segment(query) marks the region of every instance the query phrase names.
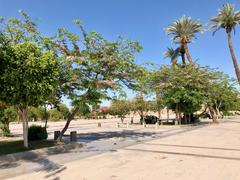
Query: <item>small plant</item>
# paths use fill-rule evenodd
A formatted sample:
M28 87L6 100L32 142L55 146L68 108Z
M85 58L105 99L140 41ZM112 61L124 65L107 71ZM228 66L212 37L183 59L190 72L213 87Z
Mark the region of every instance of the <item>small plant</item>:
M39 140L43 140L47 139L48 135L46 129L44 127L36 125L31 125L33 126L29 127L28 132L28 140L32 141Z

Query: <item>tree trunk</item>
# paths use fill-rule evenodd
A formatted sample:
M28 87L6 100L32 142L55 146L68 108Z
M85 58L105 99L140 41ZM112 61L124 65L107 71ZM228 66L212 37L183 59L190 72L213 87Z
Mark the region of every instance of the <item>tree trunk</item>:
M169 120L169 108L167 108L167 120Z
M189 64L193 64L193 62L189 51L187 43L184 44L184 49L186 53L187 58L189 62Z
M45 113L44 111L45 117L45 129L47 129L48 117L47 111L46 104L44 105L44 109Z
M183 113L184 121L187 125L188 121L187 114L185 113Z
M212 117L213 123L218 124L219 123L217 115L214 113L213 113Z
M158 118L161 119L161 109L158 109Z
M239 83L240 83L240 73L237 60L235 56L233 48L231 35L231 31L229 31L231 30L227 31L228 37L228 42L230 51L232 58L232 59L234 66L236 75Z
M18 107L18 112L20 119L22 122L23 127L23 131L24 147L27 148L28 148L28 116L27 107Z
M120 117L121 120L122 125L124 122L124 117L122 115L121 118Z
M179 125L183 124L182 123L182 118L181 113L178 108L178 113Z
M182 64L185 65L186 65L185 55L185 51L183 46L181 46L180 51L181 56L182 60Z
M176 103L176 120L177 120L179 125L181 125L181 112L179 110L179 105L180 104Z
M71 120L73 120L76 114L79 110L79 107L75 107L71 114L70 114L64 127L60 133L60 134L57 140L58 142L62 141L62 138L65 133L67 130L70 124Z
M176 105L175 112L176 116L176 120L179 124L179 117L178 106L178 102Z
M213 122L214 123L219 123L217 113L215 109L211 107L210 106L209 111L210 112Z
M173 58L175 59L172 59L172 66L176 66L177 62L177 58Z

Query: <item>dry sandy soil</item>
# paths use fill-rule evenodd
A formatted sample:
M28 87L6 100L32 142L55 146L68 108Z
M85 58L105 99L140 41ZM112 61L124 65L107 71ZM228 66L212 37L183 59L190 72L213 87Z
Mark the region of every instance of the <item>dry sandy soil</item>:
M98 154L62 164L61 168L54 171L37 171L12 178L21 180L30 179L44 179L67 180L71 179L76 180L123 180L127 179L134 180L154 180L158 179L169 180L240 180L240 120L236 119L228 119L218 125L208 125L190 130L184 131L166 136L162 132L162 136L151 140L139 142L136 144L116 149L116 150Z

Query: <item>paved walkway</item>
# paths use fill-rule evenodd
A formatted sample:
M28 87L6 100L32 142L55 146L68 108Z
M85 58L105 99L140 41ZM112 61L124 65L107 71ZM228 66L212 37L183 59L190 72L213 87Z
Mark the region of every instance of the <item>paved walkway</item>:
M52 156L47 157L48 161L54 162L59 167L50 166L46 169L35 170L30 173L14 177L11 179L18 179L22 180L31 178L38 179L57 179L100 180L117 179L121 180L125 179L142 180L164 179L169 180L204 180L208 179L215 180L240 180L240 120L232 119L218 125L201 126L170 129L160 129L152 136L146 136L149 134L143 134L143 136L138 136L140 132L136 132L135 140L129 136L135 137L133 133L125 137L120 137L128 143L120 145L114 149L114 142L120 144L121 140L115 142L113 138L100 139L90 142L91 146L87 145L86 146L90 152L92 147L93 153L99 147L106 148L104 152L93 154L91 156L79 158L73 158L79 156L82 152L73 152L69 155L65 156L65 160L60 160L63 156L59 156L58 162L56 157ZM19 167L11 167L5 168L5 170ZM0 169L0 174L4 173L4 169ZM72 160L66 161L67 157ZM132 144L128 142L135 141ZM47 165L50 162L45 161ZM145 136L150 138L146 139ZM110 141L110 143L105 142Z

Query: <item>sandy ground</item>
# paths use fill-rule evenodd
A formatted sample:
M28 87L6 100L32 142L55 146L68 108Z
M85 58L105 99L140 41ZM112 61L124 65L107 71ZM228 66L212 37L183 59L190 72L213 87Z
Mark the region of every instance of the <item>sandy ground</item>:
M227 120L219 125L210 125L192 129L179 133L177 132L168 136L164 136L164 132L158 137L152 140L139 142L138 144L127 146L121 148L74 161L63 163L60 169L52 171L39 171L12 178L21 180L30 179L53 179L57 180L61 179L86 180L123 180L127 179L134 180L154 180L158 179L171 180L240 180L240 120L233 119Z

